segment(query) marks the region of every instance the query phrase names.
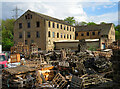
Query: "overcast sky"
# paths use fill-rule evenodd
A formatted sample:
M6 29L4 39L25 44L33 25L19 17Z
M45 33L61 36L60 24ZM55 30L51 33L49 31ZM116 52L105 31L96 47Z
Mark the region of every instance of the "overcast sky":
M72 16L76 18L74 19L80 22L82 21L91 22L99 23L105 21L103 22L111 23L115 23L117 26L118 22L118 0L88 0L84 0L84 3L83 0L59 0L61 1L55 0L31 0L27 1L23 0L3 0L5 1L0 1L0 10L2 14L2 19L13 18L13 17L15 14L14 10L13 12L12 10L16 8L16 6L20 9L18 15L19 13L19 17L20 16L26 11L29 9L33 11L37 12L54 17L60 19L64 19L68 17L69 15L70 17Z

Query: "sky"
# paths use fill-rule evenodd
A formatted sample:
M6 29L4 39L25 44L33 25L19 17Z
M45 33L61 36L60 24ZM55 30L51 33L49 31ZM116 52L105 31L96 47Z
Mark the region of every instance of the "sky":
M24 13L29 9L30 10L44 14L50 16L60 19L62 19L62 20L68 17L74 17L76 21L81 22L83 21L88 22L94 22L98 24L101 22L112 23L114 23L116 26L118 23L118 0L85 0L59 0L61 1L55 0L28 0L1 0L0 3L0 11L1 13L0 18L5 19L3 20L10 18L8 19L14 18L15 14L15 11L13 11L16 7L16 6L21 10L18 10L18 15L20 16Z

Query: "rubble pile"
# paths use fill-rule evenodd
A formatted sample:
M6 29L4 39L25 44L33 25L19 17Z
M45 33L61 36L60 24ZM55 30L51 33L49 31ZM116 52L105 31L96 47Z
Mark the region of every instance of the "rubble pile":
M86 50L86 48L79 48L82 50L79 52L75 52L71 50L67 49L68 50L63 49L55 51L44 52L38 53L39 54L35 57L32 57L24 62L24 65L13 68L4 69L3 72L4 76L3 77L3 85L7 86L7 87L11 86L16 85L15 87L23 87L28 86L32 88L34 87L36 89L52 89L56 88L63 89L65 88L70 89L78 89L76 88L83 89L101 85L102 84L112 81L111 79L105 78L106 73L110 73L112 70L112 64L107 56L103 55L107 52L95 52ZM108 52L110 56L109 57L113 54L110 52ZM82 44L80 45L84 45L86 44ZM19 83L18 85L15 83ZM32 83L28 82L31 81Z
M27 67L25 66L17 66L19 67L4 69L3 71L2 80L2 84L3 86L12 87L30 87L30 88L34 85L35 81L34 82L35 78L35 73L36 69Z
M111 60L113 64L112 69L113 67L113 80L118 83L120 83L119 79L120 81L120 49L116 49L118 50L113 50L113 55L111 59Z

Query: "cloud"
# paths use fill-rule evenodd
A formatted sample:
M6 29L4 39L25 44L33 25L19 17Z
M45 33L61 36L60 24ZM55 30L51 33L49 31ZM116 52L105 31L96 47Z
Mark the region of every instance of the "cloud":
M100 2L83 2L85 3L75 1L74 3L73 0L69 0L69 2L65 1L67 2L45 2L41 0L39 1L41 2L7 2L3 3L3 14L4 18L9 18L13 16L14 14L15 13L11 11L17 6L18 8L23 10L24 11L19 11L19 13L17 14L21 15L27 10L29 9L40 13L44 14L60 19L64 19L68 17L68 16L72 17L71 16L75 17L76 20L80 22L80 21L84 21L88 22L93 21L97 23L99 23L103 21L106 22L113 22L117 21L117 12L115 13L109 13L101 15L95 16L91 16L87 15L85 11L84 12L84 8L91 8L92 6L93 10L98 9L99 9L101 8L96 6L108 5L112 5L114 3L112 2L106 2L108 3ZM38 0L34 0L36 1ZM101 0L97 0L99 1ZM106 0L108 1L110 0Z
M96 23L105 22L109 23L113 23L118 24L118 12L113 12L115 13L109 13L101 15L95 16L90 16L87 20L87 22L91 22L92 21Z
M107 8L111 8L115 6L117 4L115 3L111 4L113 5L105 5L102 7Z

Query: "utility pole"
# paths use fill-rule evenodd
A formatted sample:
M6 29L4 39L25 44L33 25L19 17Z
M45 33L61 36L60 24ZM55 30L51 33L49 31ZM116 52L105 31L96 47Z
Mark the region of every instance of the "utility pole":
M13 12L14 10L15 14L13 17L16 19L17 19L19 15L18 16L18 12L19 10L23 11L20 9L18 9L17 5L16 8L12 10Z

